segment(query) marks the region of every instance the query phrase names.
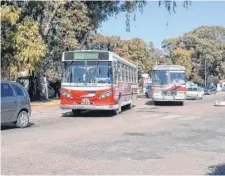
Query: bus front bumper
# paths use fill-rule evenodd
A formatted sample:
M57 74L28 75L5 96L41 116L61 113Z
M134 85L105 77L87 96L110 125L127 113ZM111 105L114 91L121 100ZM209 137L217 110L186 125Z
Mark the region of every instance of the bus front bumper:
M152 97L152 100L155 101L169 101L173 102L171 101L178 102L186 100L186 97L174 97L176 98L170 97L165 97L167 98L163 97Z
M101 106L93 105L62 105L61 103L60 108L63 109L72 109L87 110L113 110L118 109L118 105L105 105Z

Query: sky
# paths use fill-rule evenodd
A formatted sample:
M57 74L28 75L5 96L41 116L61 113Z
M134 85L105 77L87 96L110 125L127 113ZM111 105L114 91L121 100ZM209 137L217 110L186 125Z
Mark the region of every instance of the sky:
M113 35L117 35L121 37L121 39L126 40L136 37L143 39L146 43L153 42L156 47L161 48L161 42L165 39L181 36L185 33L190 31L198 27L203 26L213 26L211 25L221 26L225 27L225 1L192 1L192 5L187 9L183 8L181 0L177 2L176 14L172 13L169 15L166 9L158 6L158 1L154 1L152 2L148 2L144 9L143 15L138 10L136 13L136 19L135 23L131 18L131 28L130 32L126 32L125 17L125 13L121 13L116 17L109 18L106 22L103 22L102 26L97 30L101 34L110 36ZM168 27L167 24L167 19L168 21Z

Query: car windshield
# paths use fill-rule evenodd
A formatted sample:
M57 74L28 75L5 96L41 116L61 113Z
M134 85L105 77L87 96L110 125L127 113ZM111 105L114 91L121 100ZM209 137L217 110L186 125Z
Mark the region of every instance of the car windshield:
M111 62L107 61L74 61L65 71L63 82L68 83L112 83L112 73ZM70 63L71 62L67 63L70 64Z

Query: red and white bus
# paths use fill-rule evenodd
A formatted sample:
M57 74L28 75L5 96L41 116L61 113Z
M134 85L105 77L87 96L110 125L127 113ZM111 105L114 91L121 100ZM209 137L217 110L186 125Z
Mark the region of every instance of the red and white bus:
M164 101L170 102L168 101L179 102L182 106L186 97L186 83L187 81L185 71L185 67L178 65L158 65L153 68L151 94L150 96L156 105L162 101L166 102Z
M75 115L79 114L83 110L111 110L115 114L121 113L121 107L126 105L130 108L133 108L133 103L137 98L138 83L137 82L137 67L133 64L115 54L111 52L106 51L90 50L78 50L76 51L67 51L63 53L62 60L64 66L63 73L63 77L61 85L61 100L60 107L63 109L71 109Z

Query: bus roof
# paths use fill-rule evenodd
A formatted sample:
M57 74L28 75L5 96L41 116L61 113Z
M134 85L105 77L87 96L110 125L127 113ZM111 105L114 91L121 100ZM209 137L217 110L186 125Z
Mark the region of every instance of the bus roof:
M67 52L108 52L110 55L118 60L120 60L122 62L126 63L126 64L136 68L137 66L128 61L124 59L118 55L112 52L104 50L74 50L72 51L64 51Z
M185 67L180 65L158 65L154 67L153 70L168 70L181 71L185 71Z

